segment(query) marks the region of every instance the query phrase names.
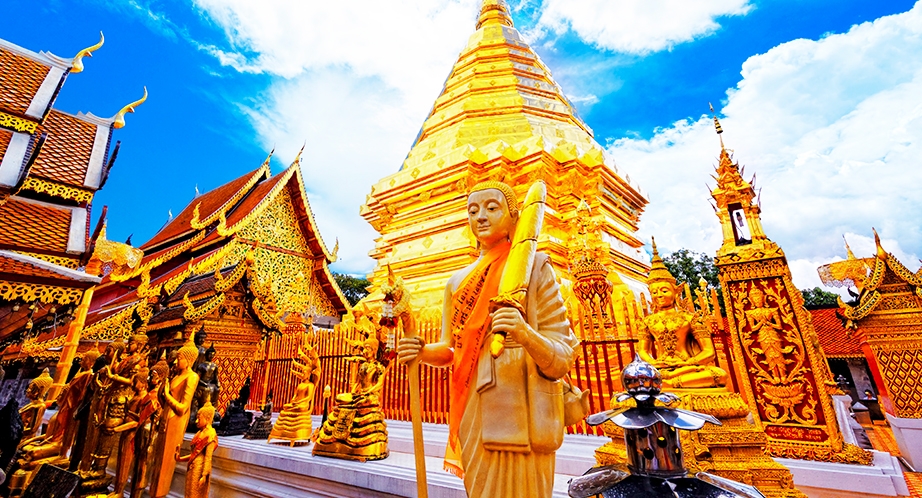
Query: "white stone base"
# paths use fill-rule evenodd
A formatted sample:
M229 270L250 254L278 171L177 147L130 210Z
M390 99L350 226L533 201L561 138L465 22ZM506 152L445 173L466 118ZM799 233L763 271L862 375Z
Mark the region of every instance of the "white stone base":
M902 456L916 471L922 471L922 419L915 419L895 417L885 413L886 418L889 423Z
M219 438L219 446L215 452L211 482L211 496L219 498L260 497L284 498L307 497L363 497L375 498L416 496L415 461L413 454L412 430L408 422L388 421L390 457L380 461L360 462L311 456L311 446L291 447L244 439L240 436ZM442 470L442 461L447 440L447 425L424 424L424 434L428 485L430 498L465 498L462 480ZM583 473L595 465L594 450L606 442L607 438L567 434L562 448L558 451L554 492L554 498L565 498L569 479ZM182 497L184 488L185 465L180 464L174 475L171 497ZM192 435L187 433L183 453L187 452ZM315 428L320 425L318 416L314 421Z
M857 465L777 458L775 460L785 466L792 472L796 487L812 498L854 498L859 496L868 498L906 496L909 492L901 467L897 459L888 453L872 450L874 457L872 466Z

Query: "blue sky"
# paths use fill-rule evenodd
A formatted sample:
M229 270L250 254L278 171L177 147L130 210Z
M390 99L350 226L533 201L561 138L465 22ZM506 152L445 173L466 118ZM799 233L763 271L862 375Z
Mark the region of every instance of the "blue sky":
M845 233L856 250L870 252L870 225L881 229L886 245L914 269L922 244L918 223L905 221L922 203L901 185L919 185L918 149L921 136L922 92L914 92L922 77L922 14L912 1L752 0L613 2L605 0L512 0L513 17L612 157L650 194L651 204L642 218L641 236L655 235L667 251L687 247L712 254L719 245L719 227L707 204L706 181L719 149L704 116L711 101L722 115L727 142L743 163L760 172L767 234L785 247L799 286L815 284L815 266L845 255L840 240ZM294 0L96 1L4 1L4 18L29 21L1 24L0 37L29 49L69 57L106 34L106 45L85 63L86 71L70 76L55 106L109 117L148 88L150 97L114 136L123 143L117 164L93 208L109 205L109 238L143 243L193 198L195 186L206 191L257 167L273 145L278 149L272 166L276 173L288 165L303 142L308 142L304 170L309 196L328 246L339 237L341 261L333 269L360 273L370 270L374 232L357 214L372 183L398 169L456 57L473 28L479 0L410 0L399 2L303 2ZM862 126L896 127L868 145Z

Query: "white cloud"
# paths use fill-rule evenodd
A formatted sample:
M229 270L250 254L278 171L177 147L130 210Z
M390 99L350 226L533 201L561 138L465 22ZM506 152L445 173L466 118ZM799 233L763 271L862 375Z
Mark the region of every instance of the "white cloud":
M458 55L474 29L479 0L409 0L401 2L360 1L340 2L304 2L300 0L196 0L196 5L226 31L231 47L200 46L223 64L242 72L269 74L274 77L266 92L243 106L266 149L278 145L279 157L287 162L306 139L303 169L308 195L325 242L332 248L335 236L341 241L339 271L362 272L369 270L374 262L366 255L378 234L357 214L374 182L398 170Z
M757 187L764 187L761 197L763 225L768 236L782 245L793 268L795 282L802 287L817 285L815 266L845 255L840 236L844 233L861 234L852 245L859 257L873 255L872 248L861 247L874 225L884 239L885 248L899 255L907 267L917 268L922 242L918 213L922 212L922 197L917 191L922 178L922 2L911 11L855 26L847 33L827 36L820 40L794 40L746 60L738 86L730 90L723 114L724 140L749 175L758 172ZM712 254L720 244L721 236L715 215L708 205L704 182L714 183L710 177L720 148L709 116L683 121L658 131L651 140L620 139L608 150L650 194L651 203L643 216L642 233L655 235L660 246L672 250L684 247Z
M669 49L678 44L711 34L721 27L716 20L721 17L745 15L753 8L748 0L720 0L698 1L674 0L544 0L541 15L532 37L541 37L544 33L552 32L559 35L571 30L584 41L604 49L627 53L640 54Z

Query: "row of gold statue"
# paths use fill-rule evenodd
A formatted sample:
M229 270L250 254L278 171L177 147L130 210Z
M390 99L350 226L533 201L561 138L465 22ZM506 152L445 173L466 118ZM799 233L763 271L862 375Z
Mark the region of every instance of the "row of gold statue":
M387 433L378 395L383 385L384 369L380 340L372 327L365 340L353 343L352 374L349 391L336 397L332 411L318 430L312 430L315 390L320 380L321 368L316 350L304 343L292 365L292 372L299 382L290 401L285 404L273 425L271 392L260 416L255 419L244 408L249 396L249 378L226 412L217 431L213 426L219 384L214 345L205 350L203 332L171 354L169 364L165 354L151 367L146 334L132 335L127 344L119 340L109 344L101 356L95 348L85 352L78 371L56 399L58 410L51 418L44 434L36 436L47 406L53 404L44 398L53 381L47 370L29 384L26 394L30 402L19 411L25 429L15 457L16 468L8 484L12 497L21 495L41 464L51 464L78 474L82 493L106 492L112 485L111 497L122 497L127 489L132 497L140 497L146 488L149 497L161 498L169 494L176 462L188 462L185 497L208 497L211 462L220 429L222 435L245 434L247 438L297 445L316 441L313 454L362 460L380 459L387 456ZM179 454L186 430L195 431L189 455ZM114 478L107 475L106 468L111 457L116 457ZM330 397L328 387L323 398Z
M17 470L12 474L9 484L11 497L21 494L40 465L49 464L75 471L80 479L81 492L105 492L112 483L114 488L110 496L123 496L130 481L130 496L139 498L146 487L150 497L163 498L169 493L176 461L188 462L186 497L204 497L208 495L211 455L218 440L212 425L215 409L209 399L197 410L196 423L198 430L194 438L190 455L180 456L179 451L192 409L193 396L199 384L199 375L191 369L199 356L199 349L191 341L175 351L171 369L164 357L149 368L146 334L135 334L126 344L120 340L110 343L101 356L93 349L84 354L79 371L57 397L58 411L51 417L45 434L35 436L46 406L45 395L52 382L47 370L30 384L26 392L30 401L20 412L27 429L17 451ZM112 455L117 455L114 480L107 475L106 469Z

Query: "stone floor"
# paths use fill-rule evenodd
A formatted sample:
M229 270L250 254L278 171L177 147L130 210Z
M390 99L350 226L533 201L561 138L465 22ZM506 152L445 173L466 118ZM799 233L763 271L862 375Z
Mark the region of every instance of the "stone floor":
M865 430L872 445L875 449L888 452L895 456L899 456L900 454L897 444L889 427L886 423L877 422L872 425L864 425ZM904 474L911 498L922 498L922 472L908 472L907 470Z

